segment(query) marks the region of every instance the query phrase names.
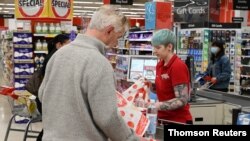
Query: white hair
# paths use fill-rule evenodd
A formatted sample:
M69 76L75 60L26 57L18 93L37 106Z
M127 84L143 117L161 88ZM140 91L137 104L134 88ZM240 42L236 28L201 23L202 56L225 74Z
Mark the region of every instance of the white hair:
M103 5L96 11L94 13L89 24L89 28L92 29L102 30L103 29L108 26L112 25L114 28L115 32L117 32L121 31L124 27L126 31L128 28L128 21L126 17L122 14L116 6L108 5Z

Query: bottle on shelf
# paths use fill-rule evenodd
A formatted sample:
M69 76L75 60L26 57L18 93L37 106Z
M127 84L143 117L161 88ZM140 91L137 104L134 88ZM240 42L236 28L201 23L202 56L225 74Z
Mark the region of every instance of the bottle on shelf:
M54 23L50 23L49 29L49 33L52 34L56 33L55 32L55 27Z
M39 39L38 39L36 43L36 50L38 51L42 49L42 45Z
M42 49L43 51L47 51L47 47L48 45L45 39L42 43Z
M48 33L48 28L46 23L43 23L42 29L42 33Z
M140 108L144 108L145 107L145 103L143 97L143 93L139 93L139 95L135 100L135 106Z
M39 58L40 62L40 68L42 68L44 64L43 65L45 58L43 55Z
M39 56L36 55L34 58L35 64L35 70L36 72L39 68L40 61Z
M146 116L149 119L150 123L146 132L146 138L155 139L156 130L157 124L157 114L158 112L156 107L155 106L155 100L151 99L150 100L150 104L147 109Z
M61 32L61 27L59 23L56 24L56 29L55 30L57 34L60 34Z
M38 22L35 28L36 32L37 33L41 33L42 28L40 23Z

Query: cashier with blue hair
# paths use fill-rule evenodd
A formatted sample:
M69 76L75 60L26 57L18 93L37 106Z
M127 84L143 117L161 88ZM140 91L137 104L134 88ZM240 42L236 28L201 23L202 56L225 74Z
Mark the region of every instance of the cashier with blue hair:
M188 103L189 98L190 84L190 77L188 69L185 63L174 53L174 49L176 45L176 38L175 34L171 31L166 29L162 29L154 33L151 42L154 48L154 53L160 60L156 67L156 80L155 78L156 91L159 102L155 104L158 110L158 118L164 120L171 121L166 124L172 124L175 122L187 124L192 124L192 116L190 112L190 107Z

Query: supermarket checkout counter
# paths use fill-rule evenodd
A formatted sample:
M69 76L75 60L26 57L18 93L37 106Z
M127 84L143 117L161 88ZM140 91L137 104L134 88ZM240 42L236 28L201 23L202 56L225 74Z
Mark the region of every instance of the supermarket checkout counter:
M236 120L237 120L237 116L234 115L233 109L240 109L246 107L250 107L250 97L222 92L212 90L208 89L204 89L202 90L197 90L196 97L195 95L195 100L190 101L190 110L192 114L193 118L194 124L215 124L220 125L235 124ZM164 137L164 133L163 126L159 126L157 129L156 138L157 140L162 141Z
M197 90L196 97L198 99L200 98L198 97L207 98L209 100L213 100L226 102L242 106L243 107L249 107L250 105L250 97L248 96L239 95L228 93L217 91L208 89L205 89L201 90Z
M199 96L195 96L196 100L194 101L192 101L190 102L191 112L192 110L193 109L197 110L196 109L197 106L200 111L203 111L204 105L209 106L209 108L213 107L210 105L219 105L224 103L224 101L223 100L219 100L203 97ZM157 141L163 141L164 139L164 126L162 125L163 126L158 126L157 128L156 137ZM196 111L192 111L195 113L198 113L197 120L198 118L198 124L201 117L199 114L200 113ZM212 109L212 111L216 111L213 109ZM206 120L205 116L204 119L205 120ZM195 117L194 120L196 120ZM195 114L193 115L196 116ZM209 116L208 119L210 118ZM192 108L193 106L194 108ZM185 124L184 126L186 126ZM201 107L203 108L200 108Z

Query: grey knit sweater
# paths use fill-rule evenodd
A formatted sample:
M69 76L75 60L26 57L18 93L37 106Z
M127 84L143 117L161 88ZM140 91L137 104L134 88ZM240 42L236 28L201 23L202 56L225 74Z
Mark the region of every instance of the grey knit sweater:
M75 40L68 45L57 51L48 62L44 79L39 90L39 98L42 103L43 115L43 126L44 130L43 141L105 141L109 138L113 141L128 141L139 140L131 130L127 126L124 121L118 113L115 91L115 85L113 69L109 62L104 55L104 49L105 45L100 41L93 37L79 34Z

